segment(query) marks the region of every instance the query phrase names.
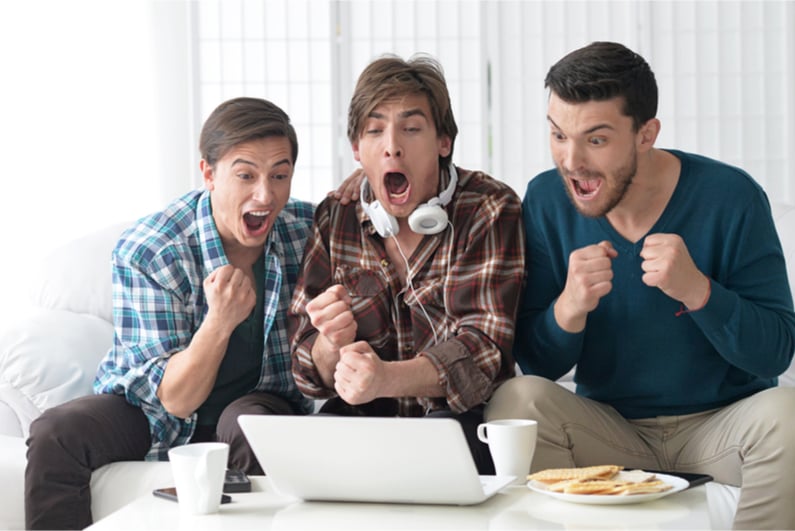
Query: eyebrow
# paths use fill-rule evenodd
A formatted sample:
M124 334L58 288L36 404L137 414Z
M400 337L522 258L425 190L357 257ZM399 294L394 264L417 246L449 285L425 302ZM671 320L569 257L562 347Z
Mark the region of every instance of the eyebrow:
M427 117L423 110L419 108L414 108L403 111L399 113L398 117L402 119L408 118L412 116L421 116L427 119ZM368 116L368 118L383 119L385 118L385 115L376 111L371 111Z
M606 124L597 124L582 132L582 134L589 134L597 131L601 129L606 129L613 130L615 129L612 125L604 123ZM561 129L549 115L547 115L547 119L552 125L558 129Z
M243 158L237 158L232 162L231 166L234 166L238 164L245 164L250 165L254 167L259 167L256 163ZM287 158L281 160L274 163L271 167L272 169L284 164L291 165L291 161Z

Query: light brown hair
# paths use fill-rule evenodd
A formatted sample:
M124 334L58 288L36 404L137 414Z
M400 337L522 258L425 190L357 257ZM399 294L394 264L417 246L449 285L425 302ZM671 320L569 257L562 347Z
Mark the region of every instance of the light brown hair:
M428 55L416 55L407 60L391 55L385 55L375 60L366 67L359 77L349 106L348 119L348 138L353 143L360 137L366 120L373 110L385 101L402 97L407 95L424 94L428 99L432 117L438 136L447 136L451 139L450 153L445 157L439 157L441 167L446 168L452 159L453 147L458 130L452 111L449 94L442 67L438 61Z

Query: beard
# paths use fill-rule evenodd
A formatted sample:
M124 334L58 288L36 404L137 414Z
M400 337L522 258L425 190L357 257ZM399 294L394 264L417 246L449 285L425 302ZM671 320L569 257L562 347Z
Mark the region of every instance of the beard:
M570 200L580 214L587 217L596 218L605 216L623 200L632 182L637 171L637 153L633 146L633 150L625 164L616 169L609 178L604 173L587 171L575 173L577 177L596 178L602 178L603 184L599 191L600 198L598 203L588 202L584 204L579 201L573 189L575 185L572 181L574 173L567 170L560 165L556 165L558 172L562 179L565 190Z

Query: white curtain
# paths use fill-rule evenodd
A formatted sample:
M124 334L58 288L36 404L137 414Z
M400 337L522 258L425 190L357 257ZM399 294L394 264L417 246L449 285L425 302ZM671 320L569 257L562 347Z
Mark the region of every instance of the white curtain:
M495 100L493 112L494 150L491 164L495 175L505 179L522 192L528 179L552 165L548 152L548 130L544 119L547 95L542 82L550 66L568 52L595 40L619 41L646 57L656 75L660 91L659 117L663 127L656 146L697 152L742 167L764 186L771 198L790 203L795 202L795 57L795 2L771 1L538 2L505 1L484 3L488 29L488 60L493 69Z
M369 61L386 52L408 57L420 51L436 56L444 66L460 131L453 159L462 166L487 170L522 194L528 180L552 164L548 151L544 76L551 65L571 50L597 40L619 41L643 55L656 73L660 89L659 117L663 124L658 146L694 151L737 165L751 173L778 201L795 203L795 2L784 0L751 1L693 0L663 1L377 0L200 0L198 25L201 115L207 113L224 98L247 94L263 96L283 106L294 119L302 147L293 194L317 202L355 166L346 136L347 107L357 76Z

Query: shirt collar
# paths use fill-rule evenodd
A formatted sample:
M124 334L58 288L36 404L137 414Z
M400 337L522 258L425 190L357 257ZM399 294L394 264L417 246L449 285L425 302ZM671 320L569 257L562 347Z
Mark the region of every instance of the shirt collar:
M200 196L197 206L196 219L200 241L201 251L206 275L220 267L229 264L220 235L213 217L209 191L205 190ZM282 220L280 215L275 222L264 245L264 251L265 257L274 251L279 257L283 256L283 245L279 230Z

